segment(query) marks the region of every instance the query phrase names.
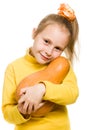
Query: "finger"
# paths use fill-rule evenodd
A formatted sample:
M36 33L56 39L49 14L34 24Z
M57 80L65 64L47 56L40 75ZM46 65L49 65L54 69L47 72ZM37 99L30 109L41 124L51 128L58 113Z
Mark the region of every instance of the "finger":
M28 110L29 104L30 103L24 102L23 108L23 112L24 114L28 114Z
M23 104L18 104L18 110L21 111L19 112L23 114Z
M34 111L34 105L30 103L27 110L29 115L30 114Z
M18 101L19 104L23 103L25 100L25 96L23 94Z
M34 112L40 108L46 103L44 101L43 103L35 104L34 104L32 109L34 110L31 112Z
M43 102L39 104L37 108L37 109L41 108L44 104L45 105L46 102Z

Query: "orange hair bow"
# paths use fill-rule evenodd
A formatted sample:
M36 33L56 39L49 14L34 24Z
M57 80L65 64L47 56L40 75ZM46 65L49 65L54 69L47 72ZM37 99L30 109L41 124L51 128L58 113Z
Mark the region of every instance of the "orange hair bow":
M67 4L60 4L60 7L58 9L58 15L60 15L64 17L70 21L73 21L76 17L73 9Z

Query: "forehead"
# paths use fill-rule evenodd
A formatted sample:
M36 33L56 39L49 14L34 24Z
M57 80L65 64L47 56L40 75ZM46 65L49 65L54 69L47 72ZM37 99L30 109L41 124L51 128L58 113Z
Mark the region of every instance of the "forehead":
M42 36L45 36L52 39L53 40L61 40L61 38L64 39L62 38L69 39L70 33L68 29L63 25L59 24L60 25L56 24L51 24L47 26L47 28L46 26L42 32L41 31Z
M44 33L48 34L46 33L50 34L54 34L58 35L60 31L60 33L65 33L66 35L70 35L70 33L68 29L67 29L65 25L61 24L59 24L53 23L48 25L39 33Z

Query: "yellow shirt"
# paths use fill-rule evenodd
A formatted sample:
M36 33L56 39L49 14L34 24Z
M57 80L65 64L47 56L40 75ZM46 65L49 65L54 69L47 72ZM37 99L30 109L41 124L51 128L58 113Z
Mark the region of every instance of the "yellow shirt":
M53 111L49 112L46 116L42 117L30 117L27 119L24 118L20 113L17 108L17 102L15 98L15 93L17 86L22 79L32 73L42 69L46 67L46 65L42 65L38 64L36 60L31 56L28 54L24 55L26 56L20 58L9 64L6 70L5 75L3 90L2 101L2 110L5 120L6 120L10 123L14 124L15 126L15 130L55 130L70 130L70 126L68 114L67 110L66 105L71 104L75 102L79 94L77 82L76 77L72 69L72 67L70 67L70 69L67 75L63 81L62 84L54 84L50 82L46 81L42 81L45 83L46 87L46 93L43 98L44 100L48 100L58 104L58 108Z

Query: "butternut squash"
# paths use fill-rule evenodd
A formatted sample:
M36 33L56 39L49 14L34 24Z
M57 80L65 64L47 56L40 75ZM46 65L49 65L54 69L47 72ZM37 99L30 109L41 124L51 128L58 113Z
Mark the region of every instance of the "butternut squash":
M60 56L54 60L44 69L34 73L24 78L19 84L16 91L16 99L18 100L20 98L19 93L20 93L20 89L21 89L27 86L32 86L39 82L44 81L49 81L53 83L58 84L62 82L69 70L70 66L69 62L68 61L65 57L61 56ZM34 112L30 115L38 117L39 116L43 116L49 112L52 111L53 107L54 109L55 103L49 101L45 101L47 102L35 112Z

